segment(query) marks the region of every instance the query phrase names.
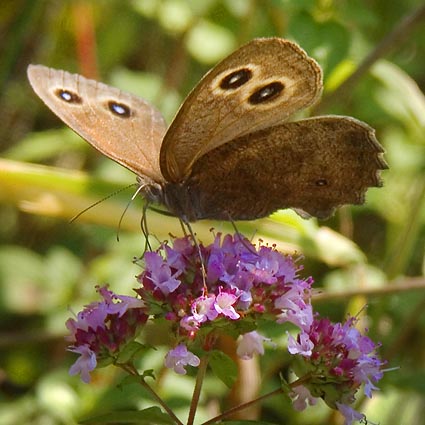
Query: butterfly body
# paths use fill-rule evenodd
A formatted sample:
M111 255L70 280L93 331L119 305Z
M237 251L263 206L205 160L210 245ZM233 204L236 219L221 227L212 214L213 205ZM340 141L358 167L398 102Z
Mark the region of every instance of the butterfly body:
M203 219L234 220L250 220L266 216L280 208L292 208L304 216L328 217L340 205L363 203L366 190L372 186L380 186L379 171L388 167L382 157L383 150L369 125L349 117L329 116L286 122L289 116L315 102L322 91L322 74L319 65L294 43L278 38L253 40L230 55L208 72L186 99L168 129L159 111L142 99L114 88L78 75L33 64L27 69L31 85L44 102L67 124L100 151L137 174L141 193L148 201L165 205L170 212L187 222Z

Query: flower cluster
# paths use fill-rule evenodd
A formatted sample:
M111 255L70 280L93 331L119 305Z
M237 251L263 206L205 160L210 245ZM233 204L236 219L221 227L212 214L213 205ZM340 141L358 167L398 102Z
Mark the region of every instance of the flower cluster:
M198 250L188 237L175 240L173 246L163 245L158 252L149 252L145 254L145 270L137 277L142 287L135 291L145 300L152 300L161 306L164 317L175 324L176 334L182 339L193 340L202 327L211 327L218 321L231 323L233 321L254 319L260 315L271 314L278 323L291 322L301 329L308 329L313 321L312 309L310 302L310 290L313 282L311 278L302 279L297 276L299 270L292 257L283 255L271 247L262 245L257 249L250 242L239 235L222 237L217 235L213 243L205 247L200 245Z
M369 338L361 335L354 327L356 319L350 319L344 324L333 324L328 320L315 317L310 300L313 278L302 278L298 275L301 268L293 257L279 253L275 248L261 244L255 246L238 234L223 236L218 234L211 245L196 244L188 237L174 239L173 244L163 243L157 251L145 253L143 272L136 278L140 285L135 290L137 297L118 296L105 288L98 289L103 301L90 304L76 318L68 321L67 326L71 332L72 350L81 356L71 368L72 375L79 373L85 382L89 382L89 375L100 359L115 357L127 343L136 337L139 330L149 317L169 321L176 345L166 355L164 365L179 374L185 374L187 366L197 367L201 360L187 348L192 345L207 351L211 349L214 333L219 330L238 337L237 355L243 359L249 359L255 354L264 354L264 342L271 341L256 331L258 319L272 320L278 324L291 323L299 329L298 338L288 337L288 351L297 359L294 370L300 380L291 384L294 406L300 410L322 398L329 406L342 412L348 424L364 417L350 407L360 386L364 384L366 395L370 397L375 384L382 376L382 363L374 353L377 348Z
M343 324L339 323L333 324L327 319L321 319L315 318L309 330L300 332L296 339L289 335L288 350L292 354L301 356L303 361L298 362L295 371L303 383L293 388L292 395L294 402L294 407L298 410L302 410L309 404L315 404L318 398L322 398L331 408L338 409L346 419L346 424L350 424L355 420L361 420L365 416L349 407L355 400L355 394L363 384L366 397L372 398L372 391L377 389L373 382L379 381L383 377L382 367L384 363L377 357L376 352L377 347L370 338L361 334L354 326L356 322L356 318L350 318Z
M94 302L84 308L84 310L78 313L77 317L68 319L66 325L70 333L68 339L71 343L69 350L81 355L70 369L70 375L80 374L82 380L87 383L90 381L90 372L96 368L99 360L111 358L117 355L125 344L133 339L139 329L148 319L144 302L138 298L115 294L105 287L96 288L104 301Z

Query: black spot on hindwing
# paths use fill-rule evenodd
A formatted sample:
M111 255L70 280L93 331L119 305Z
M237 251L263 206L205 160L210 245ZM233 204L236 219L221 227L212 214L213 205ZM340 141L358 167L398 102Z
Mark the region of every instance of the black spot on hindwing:
M322 187L328 185L328 180L324 178L320 178L315 181L316 186Z

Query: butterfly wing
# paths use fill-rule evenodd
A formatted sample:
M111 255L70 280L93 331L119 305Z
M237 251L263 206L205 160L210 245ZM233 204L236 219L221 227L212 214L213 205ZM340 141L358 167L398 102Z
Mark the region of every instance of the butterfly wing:
M287 208L295 209L302 216L313 216L324 219L330 216L336 208L344 204L360 204L364 202L364 196L368 187L380 186L379 170L388 168L382 157L383 149L376 139L372 128L361 122L349 117L325 116L275 126L244 136L219 147L200 158L194 165L191 176L187 179L187 186L195 196L199 218L245 220L267 216L278 209Z
M279 124L295 112L313 103L321 93L322 85L322 74L319 65L294 43L278 38L255 39L239 49L219 63L206 75L189 95L181 107L165 136L160 152L160 165L162 173L168 182L178 182L184 180L190 173L191 168L198 158L215 148L245 134L274 125Z
M159 153L161 144L166 128L164 120L159 111L142 99L96 81L87 79L79 75L38 65L29 65L28 70L28 78L35 92L53 112L94 147L107 156L139 175L146 176L159 183L164 180L159 168Z

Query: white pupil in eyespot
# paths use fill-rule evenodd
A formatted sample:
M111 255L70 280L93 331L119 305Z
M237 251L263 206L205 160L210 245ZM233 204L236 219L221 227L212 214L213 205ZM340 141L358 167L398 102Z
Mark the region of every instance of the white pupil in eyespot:
M232 85L237 82L242 78L240 74L236 74L232 76L228 82L229 85Z
M112 107L115 113L119 114L120 115L125 115L127 112L127 110L122 106L118 104L113 104Z
M62 99L68 102L72 100L72 95L68 92L67 91L63 91L62 93L61 91L60 97L61 95Z
M270 87L266 87L260 91L259 94L260 97L263 98L267 97L271 95L273 91Z

